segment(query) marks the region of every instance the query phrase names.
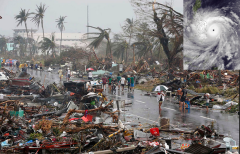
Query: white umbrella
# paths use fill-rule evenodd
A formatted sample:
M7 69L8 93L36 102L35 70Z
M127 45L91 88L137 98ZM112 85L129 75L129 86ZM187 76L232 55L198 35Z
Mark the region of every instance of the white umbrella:
M155 87L154 87L152 91L164 91L168 90L168 87L167 87L163 85L159 85Z

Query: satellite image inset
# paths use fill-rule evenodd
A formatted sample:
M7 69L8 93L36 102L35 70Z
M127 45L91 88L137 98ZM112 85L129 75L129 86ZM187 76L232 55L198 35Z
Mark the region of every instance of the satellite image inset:
M184 0L184 42L183 44L184 48L183 52L184 56L184 70L209 70L215 68L223 70L240 70L240 36L240 0Z

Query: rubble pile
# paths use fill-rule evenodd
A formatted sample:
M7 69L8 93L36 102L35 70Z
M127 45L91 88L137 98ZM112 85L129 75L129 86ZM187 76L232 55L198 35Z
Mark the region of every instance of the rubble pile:
M187 152L192 153L199 147L209 153L219 153L227 150L217 145L210 147L206 143L213 139L217 140L222 140L224 136L217 133L213 126L201 126L195 130L191 131L182 131L171 125L168 119L161 119L160 125L146 126L141 124L137 125L122 122L123 117L122 113L126 106L131 106L131 103L108 100L106 96L102 94L102 90L95 89L94 92L86 90L86 84L89 80L83 80L64 82L63 87L53 83L46 86L38 82L27 74L22 73L19 75L10 75L8 80L4 81L0 81L0 131L1 153L73 153L143 153L147 154L154 153L180 153ZM176 80L166 82L166 85L175 85L176 88L183 83ZM161 80L152 78L147 76L145 80L158 84ZM148 67L145 61L143 67L136 66L138 72ZM161 73L161 77L169 75L166 73ZM184 141L187 145L181 145ZM7 75L7 70L3 70Z

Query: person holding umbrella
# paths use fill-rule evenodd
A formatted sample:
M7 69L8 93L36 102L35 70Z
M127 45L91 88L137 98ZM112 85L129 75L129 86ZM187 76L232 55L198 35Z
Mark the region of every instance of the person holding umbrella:
M163 85L159 85L155 87L154 87L152 91L157 91L158 92L157 95L157 100L159 103L159 114L161 111L161 106L164 100L165 95L163 91L168 90L168 87L167 87Z
M91 70L89 70L88 77L89 80L92 80L92 74Z
M87 71L89 71L88 75L88 79L91 80L92 80L92 72L91 71L95 70L91 68L88 68Z
M161 111L161 106L164 100L165 93L164 95L163 91L162 89L159 93L158 91L157 99L159 103L159 114Z

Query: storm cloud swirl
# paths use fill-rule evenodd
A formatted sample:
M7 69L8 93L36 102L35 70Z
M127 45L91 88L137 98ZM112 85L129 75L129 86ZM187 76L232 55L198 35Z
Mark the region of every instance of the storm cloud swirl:
M214 67L218 67L218 69L235 70L239 70L240 68L240 30L240 14L239 10L240 6L240 3L230 0L205 0L201 2L201 6L195 12L194 9L196 2L195 0L185 0L184 3L184 54L184 70L208 70Z

